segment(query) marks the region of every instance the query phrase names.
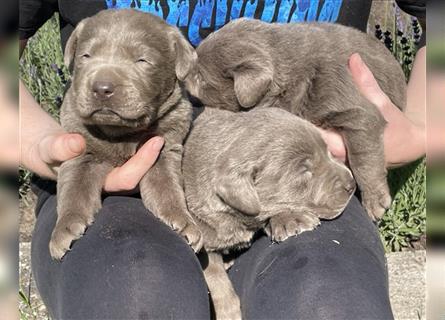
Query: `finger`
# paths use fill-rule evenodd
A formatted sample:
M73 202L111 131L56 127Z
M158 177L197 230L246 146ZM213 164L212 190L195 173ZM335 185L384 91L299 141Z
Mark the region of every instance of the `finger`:
M346 155L347 153L343 138L338 132L333 131L329 130L325 130L317 127L323 139L327 145L329 151L334 157L342 162L346 162Z
M86 144L84 138L79 134L70 134L60 133L62 134L51 135L45 138L40 142L39 146L39 150L40 156L43 161L48 164L52 164L65 161L76 157L82 154L86 148Z
M145 174L153 165L156 161L163 146L165 140L161 137L154 137L148 141L137 151L135 155L128 160L125 164L120 167L113 169L107 177L105 183L104 190L108 192L117 192L130 190L134 189Z
M353 80L363 96L380 109L381 109L389 102L389 98L386 95L381 89L371 71L363 61L358 53L351 54L349 61L349 67Z

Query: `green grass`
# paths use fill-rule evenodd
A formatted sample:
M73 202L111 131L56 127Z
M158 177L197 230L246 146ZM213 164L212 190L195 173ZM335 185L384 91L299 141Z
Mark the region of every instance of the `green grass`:
M31 93L44 109L57 119L59 114L59 109L65 86L65 80L68 79L68 73L66 68L63 63L63 56L61 51L58 21L56 16L47 22L40 30L37 34L28 41L27 49L24 52L20 64L20 76Z
M394 200L392 206L381 222L379 227L382 239L387 251L398 251L409 246L411 242L416 240L425 233L426 218L425 211L425 161L419 161L403 168L391 171L389 175L389 180ZM53 18L30 40L27 49L24 53L20 65L21 76L27 86L42 106L55 117L57 117L63 93L65 80L68 79L67 71L63 64L57 19ZM20 171L20 195L25 194L29 187L30 173L25 170ZM399 39L394 38L395 48L399 48L394 54L409 72L410 65L406 65L406 60L397 44Z
M386 251L400 251L402 248L410 246L411 242L418 240L426 231L426 171L425 160L423 159L402 168L390 171L388 176L393 202L391 207L383 217L379 225L380 232Z

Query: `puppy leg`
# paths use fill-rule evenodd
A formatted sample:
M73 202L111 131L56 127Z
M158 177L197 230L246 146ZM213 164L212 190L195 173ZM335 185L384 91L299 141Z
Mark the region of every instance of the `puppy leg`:
M211 251L208 255L208 265L204 270L204 274L210 293L213 303L217 320L225 319L230 320L234 320L241 319L241 308L239 299L226 272L223 260L221 255Z
M92 224L94 220L94 215L98 212L101 207L101 194L106 175L111 171L112 167L107 164L94 162L91 156L86 155L64 162L61 166L58 174L57 195L57 206L58 218L50 240L49 247L51 256L55 259L60 260L70 248L71 243L81 237L88 226Z
M344 138L347 150L349 164L357 184L361 191L363 205L370 217L374 220L380 219L391 204L391 199L387 182L387 173L385 165L383 138L383 134L386 122L376 107L361 96L358 101L363 108L339 112L331 112L329 119L329 124L340 131Z
M201 233L189 212L186 205L181 172L182 154L182 145L178 144L170 145L166 142L164 149L161 153L156 163L145 175L140 182L140 189L143 202L146 207L161 220L184 237L196 252L200 250L202 246L202 237Z
M383 137L383 129L373 132L370 130L344 130L344 136L346 145L348 152L348 160L354 176L361 191L362 203L368 214L374 220L380 219L391 204L391 198L387 181L387 172L385 167Z
M281 213L274 216L270 218L268 223L265 228L266 233L272 240L277 242L281 242L285 240L290 237L297 235L305 231L309 231L315 229L320 223L319 218L314 215L310 213L301 213L291 212L289 213Z
M390 205L391 200L386 178L386 173L383 142L383 134L386 122L379 110L365 98L361 94L357 89L347 69L342 69L335 74L325 73L320 73L313 82L310 105L314 108L307 110L305 117L316 124L322 124L335 129L342 133L347 149L349 164L362 195L362 203L368 214L374 220L380 219Z

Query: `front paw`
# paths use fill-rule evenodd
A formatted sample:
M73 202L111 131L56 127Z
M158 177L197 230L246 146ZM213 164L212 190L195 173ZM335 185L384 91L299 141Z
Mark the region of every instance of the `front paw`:
M270 218L269 222L265 229L266 233L270 236L272 240L277 242L281 242L291 237L299 234L305 231L309 231L315 229L320 223L319 218L309 213L282 213L277 215Z
M363 206L373 221L377 221L381 219L386 211L390 207L391 203L391 198L388 187L384 186L376 189L372 191L362 191L362 202Z
M190 245L195 252L199 252L203 246L203 239L202 234L195 222L190 219L192 218L175 217L166 222L170 227L178 233L185 238L186 242Z
M49 249L51 257L56 260L61 260L66 253L70 248L72 242L80 238L84 233L87 227L92 224L93 221L88 219L81 215L77 214L68 214L61 217L57 222L52 234L51 239L49 245Z

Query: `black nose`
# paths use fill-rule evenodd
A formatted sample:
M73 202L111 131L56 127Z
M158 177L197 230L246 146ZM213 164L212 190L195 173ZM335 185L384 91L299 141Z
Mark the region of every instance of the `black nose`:
M113 83L108 81L95 81L93 84L92 89L95 97L99 99L104 100L109 99L114 93L115 87Z

